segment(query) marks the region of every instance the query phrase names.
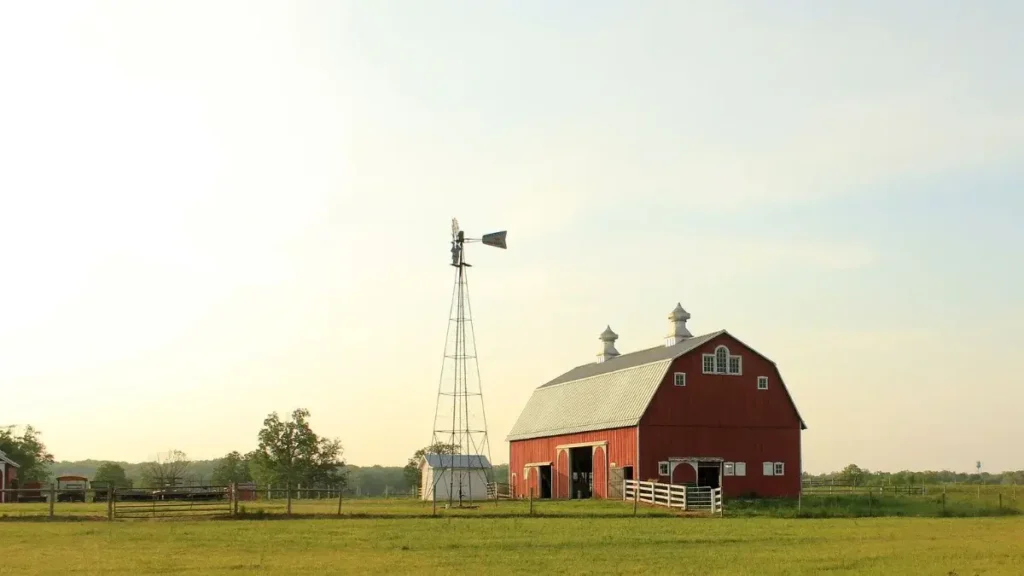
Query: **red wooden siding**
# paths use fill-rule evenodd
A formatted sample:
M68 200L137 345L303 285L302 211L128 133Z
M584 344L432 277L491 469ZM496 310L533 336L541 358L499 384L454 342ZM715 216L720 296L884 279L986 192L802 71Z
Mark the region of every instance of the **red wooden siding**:
M749 350L727 335L723 335L673 362L665 381L656 393L642 420L641 425L675 425L723 427L746 427L799 428L800 424L797 414L784 388L775 365ZM719 344L727 346L731 354L742 356L742 375L702 374L702 354L712 354ZM687 373L685 387L674 386L674 372ZM768 376L770 385L767 390L757 390L757 376Z
M800 429L713 428L701 427L644 427L641 434L641 467L644 472L642 480L655 479L664 482L669 478L658 476L658 462L674 457L717 457L729 462L745 462L746 476L722 476L722 486L725 496L738 496L752 493L767 497L796 496L800 489ZM695 478L692 468L688 465L675 467L672 482L694 482ZM762 462L784 462L784 476L763 476Z
M599 474L602 486L598 489L598 457L595 453L594 467L595 471L595 492L602 497L606 496L607 470L613 463L618 467L629 466L636 466L637 437L635 428L620 428L616 429L514 441L510 442L510 470L516 473L520 485L515 487L517 494L527 495L527 485L522 481L524 465L530 463L553 462L553 493L555 498L565 498L569 497L568 456L565 451L559 458L555 446L606 441L608 453L602 456L605 465Z
M640 424L641 480L658 478L658 462L674 457L715 457L746 464L746 475L723 477L723 492L731 496L752 493L764 496L796 496L800 489L800 420L774 365L727 335L723 335L673 362L665 379L659 387ZM742 375L703 375L702 354L711 354L720 343L726 345L732 355L742 355ZM784 476L763 476L762 462L784 462ZM690 466L677 466L672 480L680 482L694 481ZM686 387L674 386L674 372L686 372ZM768 390L757 390L757 376L768 376Z

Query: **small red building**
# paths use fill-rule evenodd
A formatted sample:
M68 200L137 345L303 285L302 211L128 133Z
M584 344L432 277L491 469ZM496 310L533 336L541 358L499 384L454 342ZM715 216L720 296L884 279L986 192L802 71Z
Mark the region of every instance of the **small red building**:
M617 336L609 327L598 337L604 344L597 361L575 368L535 389L506 439L510 444L509 484L516 495L561 498L620 498L623 478L723 488L725 496L797 497L801 486L801 431L806 428L774 362L724 330L694 337L685 326L690 316L679 304L669 316L671 330L663 345L622 355L614 347Z
M0 451L0 488L7 489L13 489L17 487L17 470L20 466L12 460L2 451ZM0 492L0 503L5 502L13 502L17 501L16 495L5 492Z

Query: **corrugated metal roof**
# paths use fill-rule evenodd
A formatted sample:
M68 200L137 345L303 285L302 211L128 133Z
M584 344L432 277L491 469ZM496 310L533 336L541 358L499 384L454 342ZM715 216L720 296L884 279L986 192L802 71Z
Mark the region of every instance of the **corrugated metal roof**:
M567 434L637 425L664 376L672 360L664 359L658 361L613 371L608 371L578 380L544 385L534 391L522 413L505 440L510 441L538 437Z
M726 332L724 329L716 332L687 339L672 346L659 346L626 354L601 362L593 362L579 366L541 386L545 387L586 378L623 369L668 359L675 359Z
M484 468L492 467L485 455L450 455L426 454L424 458L429 466L433 468L452 468L461 469Z

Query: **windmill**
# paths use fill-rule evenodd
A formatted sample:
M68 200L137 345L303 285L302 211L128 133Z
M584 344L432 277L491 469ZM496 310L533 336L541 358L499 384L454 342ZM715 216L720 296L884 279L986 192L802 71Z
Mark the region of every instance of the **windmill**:
M490 450L476 348L468 286L467 269L472 266L465 261L465 244L476 242L506 250L506 231L485 234L480 238L468 238L453 217L451 228L451 265L456 269L450 307L444 357L438 390L431 447L446 446L441 454L432 455L437 463L433 468L431 497L436 500L439 486L447 492L448 506L474 500L474 494L486 493L486 483L490 475Z

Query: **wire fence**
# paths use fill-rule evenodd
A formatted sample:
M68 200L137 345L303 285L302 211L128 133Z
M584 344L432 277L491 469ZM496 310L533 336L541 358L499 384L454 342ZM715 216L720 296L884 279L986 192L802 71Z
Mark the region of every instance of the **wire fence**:
M122 520L188 518L253 519L282 517L409 518L452 516L522 517L678 517L678 510L619 499L578 499L566 500L540 499L530 495L512 497L506 484L491 485L485 499L455 503L420 499L413 490L382 497L353 497L338 487L281 487L240 484L228 486L193 486L164 489L114 488L61 489L54 487L0 490L0 520ZM1024 490L1015 485L933 485L912 487L870 486L805 487L798 498L725 498L725 517L767 516L775 517L956 516L992 516L1024 514Z

